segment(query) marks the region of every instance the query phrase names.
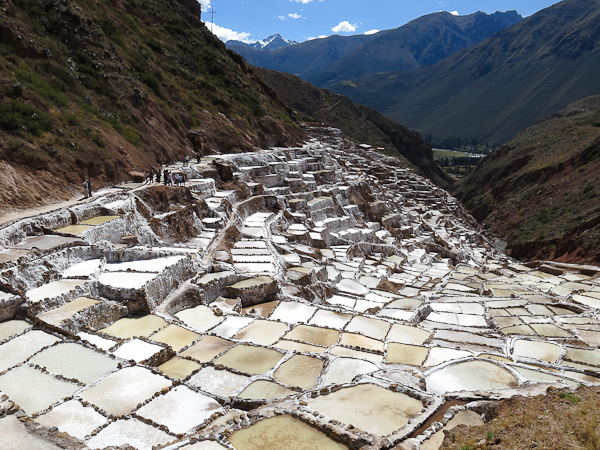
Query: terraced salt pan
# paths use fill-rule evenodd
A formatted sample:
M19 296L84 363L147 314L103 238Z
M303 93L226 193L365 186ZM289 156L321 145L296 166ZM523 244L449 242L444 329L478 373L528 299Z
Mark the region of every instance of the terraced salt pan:
M202 337L201 335L188 330L179 326L171 324L150 336L151 340L169 345L174 351L178 352L183 348L188 346Z
M42 411L66 397L70 396L80 389L78 385L68 382L60 380L39 370L26 365L24 365L13 369L0 376L0 391L5 393L29 415Z
M370 292L368 288L361 284L355 281L348 279L342 279L336 286L340 291L346 293L359 296L364 296Z
M250 374L262 374L272 369L283 356L279 351L261 347L257 347L241 344L227 351L226 353L215 360L214 363L219 364Z
M279 339L289 328L286 324L267 320L256 320L240 330L234 337L234 339L261 345L271 345L279 340Z
M174 379L183 380L195 371L202 367L200 363L176 356L161 365L157 367L163 374L169 377Z
M138 318L126 318L120 319L104 329L98 330L102 333L122 339L127 339L136 336L142 336L146 337L169 324L165 320L153 314Z
M46 323L50 324L54 326L58 326L65 320L69 319L79 312L91 307L101 302L85 297L78 297L78 298L60 307L37 316L41 320Z
M72 343L60 343L42 351L31 358L29 364L36 364L55 374L59 374L70 379L75 379L83 383L87 384L91 383L107 373L116 369L121 360L112 358L98 351L87 348L80 344Z
M61 228L54 230L57 233L62 233L76 235L81 235L92 228L92 226L90 225L85 225L78 224L74 225L71 225Z
M303 355L293 355L291 358L281 364L273 374L274 379L285 385L292 387L298 387L304 389L312 389L323 368L323 363L320 359Z
M372 384L361 384L344 389L312 399L307 400L311 409L318 411L328 417L346 424L351 424L363 431L376 435L385 436L399 429L408 423L410 418L421 412L423 405L420 401L401 393L391 391Z
M298 393L271 381L263 380L257 380L248 385L238 396L239 398L246 399L271 399L284 397Z
M100 267L102 263L102 259L93 259L81 262L70 267L62 273L62 278L88 278L100 270Z
M213 367L205 367L189 379L189 384L211 394L223 397L229 397L233 395L250 381L249 377L233 373L226 370L218 370Z
M465 390L490 390L511 388L519 385L517 378L505 368L491 362L479 360L472 360L448 365L439 370L434 371L426 376L426 381L427 391L436 394L442 395L448 392L455 392Z
M347 314L330 311L322 309L318 309L314 316L310 319L309 324L319 326L324 326L332 328L341 329L348 323L353 316L351 314Z
M27 300L31 302L36 303L47 298L54 298L67 293L87 283L87 280L76 280L64 279L56 281L47 284L31 290L26 293Z
M139 339L132 339L119 346L113 353L115 356L124 360L132 360L138 363L146 360L163 350L163 347L158 345L149 343Z
M138 410L137 414L142 417L149 419L161 425L165 425L171 433L181 434L185 433L194 427L202 423L209 418L211 414L222 410L222 406L212 398L192 390L185 386L181 385L172 389L167 393L156 398Z
M430 348L406 344L396 343L389 343L387 347L386 362L388 364L403 364L417 366L421 366L427 358Z
M7 340L16 335L24 332L33 327L28 323L21 320L10 320L5 322L0 323L0 342Z
M285 335L285 338L288 339L329 347L336 343L339 338L339 332L335 330L311 326L299 325Z
M270 317L273 320L281 320L281 321L293 324L302 322L305 323L309 320L317 309L316 307L307 305L297 302L292 302L282 301L273 312Z
M577 387L579 383L557 376L544 372L538 370L534 370L523 368L524 367L512 366L518 372L525 378L531 381L540 382L562 382L570 385L575 388Z
M243 328L247 326L254 321L254 318L248 317L228 316L221 324L211 330L211 332L225 338L230 338L234 336Z
M328 350L324 347L319 347L314 345L306 344L298 342L285 340L281 340L273 345L273 347L284 350L296 352L322 353Z
M119 272L106 272L101 274L98 280L103 285L124 289L141 289L150 281L157 277L156 273Z
M379 369L375 364L363 360L346 357L339 357L332 362L329 367L325 378L324 385L339 384L350 383L356 376L370 373Z
M442 347L433 347L430 351L429 356L426 361L424 365L429 367L438 365L443 363L449 361L457 359L466 358L474 355L472 352L464 350L459 350L450 348Z
M134 410L138 404L150 398L157 392L163 389L171 386L171 382L162 376L156 375L147 369L137 366L125 368L111 374L93 386L86 389L79 394L82 400L92 403L109 414L118 416L127 414Z
M561 346L549 342L535 341L520 339L515 342L513 348L513 355L528 358L532 358L555 363L561 355L562 350Z
M118 447L124 445L129 445L141 450L150 450L157 445L165 445L177 439L162 431L135 418L124 420L117 420L101 430L98 434L89 439L86 444L89 448L94 450L112 446Z
M70 400L55 407L44 415L37 417L35 421L48 428L57 427L60 432L65 432L74 437L82 440L89 435L97 428L106 424L108 420L94 409L90 406L84 407L78 400Z
M211 308L203 305L198 306L181 311L175 314L175 316L188 326L193 329L200 332L205 332L219 324L224 320L223 317L217 316Z
M118 343L114 341L109 339L103 338L94 334L84 332L80 332L76 335L83 340L89 343L102 350L107 351Z
M37 330L33 330L16 337L0 346L0 373L26 360L32 355L45 347L60 341L60 339L47 333Z
M146 272L159 273L163 271L167 268L186 258L185 256L177 255L175 256L171 256L146 260L141 260L106 264L104 270L108 272L125 272L129 271L138 272Z
M381 353L384 349L384 343L378 340L367 337L359 334L351 333L344 332L340 341L340 345L348 347L352 347L360 349L366 349L372 351Z
M389 322L383 320L373 319L361 316L355 316L346 327L345 330L351 332L357 332L376 339L384 339L388 333L391 325Z
M89 225L100 225L121 217L122 216L116 215L110 215L108 216L99 216L79 222L80 224Z
M348 450L348 447L333 440L315 428L299 420L287 415L283 415L261 420L247 428L236 431L228 438L236 450L277 450L281 449L306 450Z
M211 361L218 355L230 349L236 343L214 336L204 336L201 340L192 345L179 355L186 357L189 357L203 363Z

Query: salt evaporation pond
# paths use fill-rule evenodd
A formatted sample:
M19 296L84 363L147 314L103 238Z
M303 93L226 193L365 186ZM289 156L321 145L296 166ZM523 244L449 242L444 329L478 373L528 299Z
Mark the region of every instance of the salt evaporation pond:
M235 431L229 438L230 443L238 450L282 450L286 449L301 450L348 450L346 446L333 440L315 428L299 420L286 415L261 420L246 429Z
M372 384L360 384L355 386L341 389L338 391L307 400L311 409L318 411L330 418L349 425L351 424L363 431L377 435L385 436L399 429L407 423L410 418L421 412L423 405L420 401L404 394L388 390Z
M195 371L203 367L199 363L176 356L166 362L157 367L165 375L169 377L174 379L183 380Z
M200 305L193 308L183 310L175 314L176 317L189 327L200 332L205 332L221 323L224 319L223 317L217 316L211 308L203 305Z
M39 315L37 317L44 322L58 327L63 321L69 319L79 312L91 307L101 302L85 297L78 297L78 298L60 307Z
M75 379L85 384L88 384L96 380L105 374L116 369L121 360L112 358L100 352L87 348L82 345L74 343L60 343L42 351L31 358L29 362L46 368L49 372L61 375L70 379Z
M273 374L274 379L285 385L292 387L298 387L304 389L312 389L323 368L323 361L317 358L303 355L293 355L292 357L281 364Z
M60 432L65 432L78 439L83 439L90 434L97 428L106 424L108 420L89 405L85 407L77 400L70 400L52 408L52 410L37 418L35 421L49 428L57 427Z
M102 259L93 259L78 263L70 267L62 273L62 278L87 278L99 271L102 263Z
M78 287L87 284L88 280L64 279L49 283L31 290L27 292L26 297L31 302L36 303L47 298L54 298L63 295L72 291Z
M339 338L339 332L336 330L332 330L318 327L299 325L285 335L285 339L289 339L329 347L336 343Z
M159 273L163 271L167 268L186 258L185 256L178 255L174 256L144 260L139 260L127 262L111 263L105 265L104 270L108 272L125 272L129 271L138 272L146 272Z
M5 322L0 323L0 342L6 340L31 328L33 326L28 323L24 321L18 320L10 320Z
M79 222L80 224L89 225L100 225L121 217L122 216L116 215L110 215L108 216L98 216Z
M45 347L60 341L60 339L47 333L37 330L33 330L16 337L0 346L0 373L9 368L14 366L26 360L32 355Z
M104 272L99 276L98 282L104 285L116 288L129 289L141 289L150 281L157 277L156 273L121 272L120 272Z
M253 382L242 391L238 396L239 398L246 399L271 399L284 397L298 393L271 381L263 380L258 380Z
M147 369L137 366L122 369L113 373L96 384L81 392L80 396L82 400L86 401L95 405L109 414L118 416L127 414L135 409L137 405L152 397L157 392L163 389L171 386L171 382L162 376L156 375Z
M117 342L109 339L106 339L97 335L84 332L80 332L76 335L83 340L89 343L102 350L107 351L111 348L117 344Z
M251 374L262 374L272 369L283 356L280 352L271 349L240 344L234 347L218 358L213 362L216 364L221 364L240 371Z
M155 315L148 315L140 318L126 318L120 319L104 329L99 330L100 332L117 338L124 339L131 338L135 336L141 336L146 337L158 330L168 325L168 322L161 318Z
M176 325L171 324L151 336L150 339L169 345L174 351L178 352L183 348L188 346L202 337L202 336L198 334Z
M517 378L505 368L491 362L476 360L461 362L446 366L427 375L425 379L428 392L442 395L448 392L453 392L467 390L485 390L504 389L519 386Z
M358 359L343 357L339 357L332 362L329 367L325 378L324 385L339 384L349 383L357 376L373 372L378 370L377 366L369 362Z
M261 345L271 345L278 341L279 338L289 329L287 325L283 323L276 322L265 320L256 320L247 326L241 329L234 337L234 339Z
M214 359L218 355L226 351L236 343L214 336L204 336L201 340L192 345L179 355L192 358L202 363L208 362Z
M154 427L134 418L115 421L104 428L96 435L89 439L86 444L91 450L102 449L109 446L115 446L130 445L140 450L151 450L157 445L165 445L177 439Z
M159 346L159 345L146 342L140 339L133 339L123 343L113 353L113 355L124 360L132 360L139 363L148 359L163 350L163 347Z
M226 370L218 370L213 367L205 367L189 379L189 384L199 388L206 392L223 397L230 397L242 387L246 385L249 381L249 377L233 373Z
M212 398L196 392L185 386L177 386L164 395L157 397L149 403L145 405L136 412L140 416L149 419L161 425L165 425L171 433L182 434L205 421L214 413L222 410L222 406Z
M75 384L61 380L32 367L24 365L15 368L7 372L0 376L0 391L4 392L29 415L42 411L66 397L73 395L80 387Z

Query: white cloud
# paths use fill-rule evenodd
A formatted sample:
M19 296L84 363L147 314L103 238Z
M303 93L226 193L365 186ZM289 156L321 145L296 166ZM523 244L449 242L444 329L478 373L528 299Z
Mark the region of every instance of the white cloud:
M209 8L210 6L211 8L210 0L201 0L203 1L199 2L201 7L201 11L203 12L207 12Z
M307 4L313 1L314 0L290 0L290 2L294 2L294 1L298 3L305 4ZM324 0L319 0L322 1Z
M296 13L289 13L291 14L277 16L277 18L281 20L285 20L288 18L294 19L298 19L305 18L301 15Z
M308 40L323 39L327 37L326 35L321 35L317 37L314 37L314 36L306 38Z
M458 11L454 10L456 11L452 11L449 13L455 16L459 16L459 15Z
M343 32L355 32L357 28L357 24L351 24L347 21L342 21L336 26L332 28L332 31L336 33Z
M216 24L207 24L208 29L210 30L212 26L212 31L218 38L224 42L231 40L237 40L246 43L253 43L257 41L249 39L250 33L244 32L239 32L220 26Z
M367 31L363 34L366 35L370 35L375 34L381 31L377 29L374 29L372 30Z

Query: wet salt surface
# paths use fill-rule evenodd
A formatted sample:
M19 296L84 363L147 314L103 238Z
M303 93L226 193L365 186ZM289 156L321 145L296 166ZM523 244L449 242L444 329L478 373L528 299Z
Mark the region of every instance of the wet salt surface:
M8 320L10 321L0 323L0 343L6 340L31 328L32 326L28 323L24 321L20 320Z
M60 339L47 333L37 330L33 330L16 337L0 346L0 372L1 372L24 361L43 348L60 341Z
M113 353L115 356L124 360L133 360L138 363L144 361L163 350L163 347L143 341L139 339L133 339L122 343Z
M56 326L60 326L61 322L70 318L79 312L98 304L100 301L84 297L80 297L60 307L37 316L39 319L47 323Z
M155 273L146 273L124 272L106 272L101 274L98 280L101 284L117 288L130 289L142 289L146 284L158 275Z
M26 297L31 302L36 303L47 298L53 298L65 294L86 283L86 280L66 280L55 281L31 290L27 292Z
M102 449L109 446L131 445L139 450L152 450L153 447L159 444L165 445L175 440L176 438L152 426L133 418L117 420L104 428L96 435L89 439L85 444L91 449Z
M222 406L212 398L196 392L185 386L177 386L164 395L157 397L149 403L138 410L137 414L167 427L170 432L181 434L185 433L192 428L202 423L214 413L218 411L222 411Z
M249 383L249 377L237 374L224 370L218 370L212 367L206 367L189 379L188 383L193 386L197 387L208 393L225 397L233 396L241 387Z
M70 267L62 273L63 278L87 278L99 270L103 260L97 259L93 259L91 260L84 261Z
M71 400L52 408L52 410L41 416L36 419L37 422L49 428L57 427L60 432L65 432L74 437L82 440L97 428L107 423L107 419L90 406L84 407L78 400Z

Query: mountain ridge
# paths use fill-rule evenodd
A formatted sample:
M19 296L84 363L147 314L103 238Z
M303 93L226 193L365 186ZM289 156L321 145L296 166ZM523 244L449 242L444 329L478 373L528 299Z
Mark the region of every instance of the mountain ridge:
M280 34L276 33L264 39L257 41L253 43L245 43L241 41L235 40L231 40L224 42L229 49L232 46L246 46L253 49L260 50L270 51L285 47L292 45L298 44L297 41L290 40L283 38Z

